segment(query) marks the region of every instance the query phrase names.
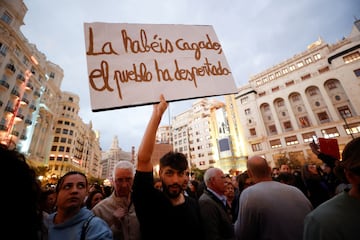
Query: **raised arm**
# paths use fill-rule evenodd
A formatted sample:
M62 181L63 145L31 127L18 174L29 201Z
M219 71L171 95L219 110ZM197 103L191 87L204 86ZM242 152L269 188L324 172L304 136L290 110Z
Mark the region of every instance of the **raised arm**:
M154 104L152 114L139 147L138 156L137 170L144 172L153 172L153 166L151 161L151 157L153 152L156 138L156 132L161 121L162 116L168 106L168 104L165 99L163 95L160 96L160 101L158 104Z

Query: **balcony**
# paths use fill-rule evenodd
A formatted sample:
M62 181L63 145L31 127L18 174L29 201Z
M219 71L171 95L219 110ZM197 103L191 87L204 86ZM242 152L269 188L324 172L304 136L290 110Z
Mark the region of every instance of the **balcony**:
M30 119L26 119L25 122L25 124L30 125L32 124L32 120Z
M6 106L5 111L8 112L13 113L14 111L14 107L10 106Z
M21 82L25 82L25 78L22 74L18 74L16 79L20 81Z
M0 124L0 130L5 131L9 130L8 129L8 127L6 125Z
M30 100L25 97L24 96L21 100L21 102L26 103L24 104L28 105L30 101L28 101Z
M9 64L6 65L6 70L8 73L13 74L16 72L16 69L14 65L9 63Z
M11 94L15 96L20 97L20 92L18 90L14 89L12 89Z
M11 132L12 135L18 137L20 134L18 131L14 130Z
M9 83L3 80L1 80L0 83L0 87L7 89L9 89L9 85L10 87Z
M30 110L35 111L36 110L36 106L33 104L32 104L29 106Z
M26 89L29 90L33 91L34 87L33 86L29 81L26 86Z
M19 119L24 120L25 116L23 114L19 113L17 113L16 118Z
M35 96L40 97L41 95L39 91L37 89L34 93Z

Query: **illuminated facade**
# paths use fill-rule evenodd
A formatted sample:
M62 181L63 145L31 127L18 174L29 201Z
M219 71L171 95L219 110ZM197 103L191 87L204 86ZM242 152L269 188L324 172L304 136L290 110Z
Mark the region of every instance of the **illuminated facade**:
M307 50L252 77L247 85L240 87L238 94L226 97L228 102L235 102L238 110L239 121L244 129L244 136L248 141L247 147L249 155L263 155L275 165L275 160L283 156L305 162L317 157L309 149L309 142L313 140L313 136L328 138L337 138L341 152L345 144L350 141L353 137L360 136L360 46L360 23L358 19L354 24L351 34L346 38L334 44L327 44L320 39L309 46Z

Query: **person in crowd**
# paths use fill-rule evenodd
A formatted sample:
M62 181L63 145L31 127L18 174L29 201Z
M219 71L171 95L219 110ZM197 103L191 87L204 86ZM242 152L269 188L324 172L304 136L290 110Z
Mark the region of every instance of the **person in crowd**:
M155 178L154 181L154 187L159 190L162 191L162 182L160 178Z
M256 155L247 159L247 172L254 182L254 185L248 187L241 193L239 203L239 210L238 217L235 223L235 230L236 238L240 240L257 239L257 240L268 239L288 239L301 240L303 235L303 225L305 216L313 209L311 203L299 189L293 186L277 182L272 179L271 172L271 168L263 157Z
M85 204L87 208L91 210L94 206L104 199L104 195L102 191L97 189L90 192L89 192L88 196L85 201Z
M98 217L94 216L92 212L84 205L84 200L88 193L88 182L86 177L83 173L75 171L70 171L61 177L58 182L56 188L57 197L56 204L56 212L50 214L47 219L48 235L48 240L62 240L97 239L102 240L109 239L109 240L113 239L111 230L105 221Z
M113 182L114 190L111 196L103 200L95 206L92 210L95 215L105 220L110 227L113 233L114 239L133 239L135 240L140 239L140 229L139 222L137 218L134 206L131 200L131 192L134 176L134 165L128 161L119 161L115 166L113 172Z
M8 236L13 239L21 239L38 240L43 239L45 231L43 223L43 217L42 212L38 204L40 200L41 189L34 170L27 164L25 156L15 149L9 149L6 145L0 144L0 159L3 170L0 176L1 183L7 183L10 179L14 179L16 176L16 183L8 184L3 184L2 188L7 197L4 197L2 201L4 207L9 209L3 211L2 216L4 220L2 226L3 230L2 232L3 236ZM13 231L14 228L18 230Z
M160 158L160 162L159 175L162 181L162 185L163 191L159 191L153 187L154 178L153 169L151 158L154 149L156 134L159 125L163 114L169 105L162 94L159 103L153 105L153 111L147 126L138 151L137 167L134 179L132 197L140 224L141 233L142 239L147 240L157 239L158 240L203 239L203 234L199 206L197 200L184 196L183 185L187 178L186 174L188 167L188 161L185 155L181 153L170 151Z
M224 194L225 195L227 204L230 206L231 210L232 213L235 199L235 188L232 182L228 182L230 183L227 183ZM234 215L232 214L231 214L232 216Z
M239 199L242 192L245 189L253 184L252 178L249 177L247 170L237 175L238 187L238 193L235 197L234 203L232 207L233 217L233 222L235 222L237 218L239 210Z
M114 187L107 185L103 187L103 191L104 197L105 198L109 197L112 193L113 192L113 188Z
M188 194L189 196L194 198L198 200L199 196L199 181L194 179L192 180L190 180L189 183L188 190Z
M47 218L47 216L57 210L55 209L56 197L56 193L55 189L50 188L48 189L44 189L41 191L40 200L40 206L43 212L44 218Z
M225 194L226 188L228 184L227 179L222 170L218 168L210 168L206 170L204 176L204 180L206 187L203 193L199 199L200 210L204 229L205 239L209 240L214 239L234 239L234 230L232 222L231 206L227 205L227 200Z
M343 190L342 186L346 186L348 184L346 178L345 180L341 180L340 178L336 176L335 171L335 166L339 164L339 159L337 159L332 156L321 152L320 149L319 144L314 143L316 142L311 142L309 145L312 151L317 157L319 159L323 162L324 168L321 175L323 182L325 182L330 192L331 197L335 195L339 192L339 189ZM339 188L337 187L340 186Z
M314 208L315 208L322 203L327 200L331 198L332 195L326 183L322 177L321 170L316 164L315 164L307 163L309 164L304 164L302 167L301 175L304 183L307 190L307 196Z
M337 175L341 180L345 181L345 178L351 185L351 189L346 189L320 205L306 216L304 223L304 240L310 240L314 239L318 240L337 239L355 240L359 238L360 206L360 136L350 141L345 147L342 153L342 159L335 168Z
M301 177L301 172L296 170L291 169L291 167L287 164L284 163L280 165L278 177L277 176L276 181L286 184L294 186L301 190L306 196L308 194L307 189Z
M272 170L272 176L273 180L277 181L279 174L279 168L277 167L273 167Z

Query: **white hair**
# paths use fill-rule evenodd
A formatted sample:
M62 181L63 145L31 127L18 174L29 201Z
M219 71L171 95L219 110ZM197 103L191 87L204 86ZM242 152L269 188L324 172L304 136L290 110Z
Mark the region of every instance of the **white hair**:
M115 179L115 174L117 169L126 169L131 171L133 176L135 172L134 166L130 161L124 160L120 160L115 166L113 172L113 179Z

